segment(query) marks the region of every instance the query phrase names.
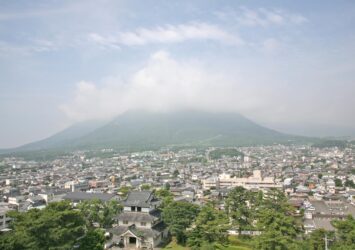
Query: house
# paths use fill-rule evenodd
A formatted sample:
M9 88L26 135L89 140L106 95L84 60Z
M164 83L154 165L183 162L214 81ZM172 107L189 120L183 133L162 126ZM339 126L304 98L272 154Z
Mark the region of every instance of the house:
M111 230L113 236L113 240L116 244L120 244L126 248L135 249L153 249L161 243L168 236L168 232L167 228L161 219L161 214L159 208L161 202L155 197L153 192L149 191L132 191L122 203L124 208L122 213L117 217L118 225Z
M350 190L346 193L348 194L348 200L351 204L355 206L355 190Z
M4 232L8 230L10 221L11 221L11 218L7 216L7 212L11 210L8 207L4 206L0 206L0 232Z
M304 222L305 233L307 234L315 230L320 228L324 229L328 231L333 231L334 228L331 222L336 219L344 219L348 215L355 216L355 207L349 203L339 200L327 200L329 201L312 199L312 200L304 202L304 206L305 210L304 215L304 219L303 224Z
M14 205L19 206L20 204L21 203L25 201L25 197L23 196L15 196L13 197L9 197L8 199L8 203Z
M38 195L39 196L32 196L30 197L25 201L29 202L29 207L28 205L27 210L35 208L39 209L43 209L46 205L46 202L44 198L43 197Z
M68 191L64 189L63 190L57 189L59 190L50 190L40 193L39 196L43 197L43 198L47 204L51 202L55 202L62 201L65 196L67 195Z
M103 202L107 202L109 201L118 198L114 195L116 194L100 193L96 193L78 192L70 192L72 193L67 193L63 198L64 200L68 200L72 202L75 207L78 203L85 201L87 201L95 199L101 200Z

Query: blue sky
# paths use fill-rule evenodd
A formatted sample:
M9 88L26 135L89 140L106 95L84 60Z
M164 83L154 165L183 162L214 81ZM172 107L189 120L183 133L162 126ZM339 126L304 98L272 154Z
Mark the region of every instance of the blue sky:
M167 111L179 109L192 109L239 112L262 124L285 132L316 135L346 135L355 133L355 82L355 1L349 1L131 1L108 0L98 1L27 1L0 1L0 148L11 147L46 137L78 121L97 119L108 119L131 109L146 109L156 111Z

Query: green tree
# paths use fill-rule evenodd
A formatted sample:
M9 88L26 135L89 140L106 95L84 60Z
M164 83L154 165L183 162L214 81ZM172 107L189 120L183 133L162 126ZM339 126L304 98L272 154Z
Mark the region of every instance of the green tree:
M23 213L12 211L8 214L13 220L11 224L12 231L4 235L0 235L0 249L15 250L15 249L34 250L48 250L71 249L78 240L81 237L85 236L85 220L80 211L73 210L69 202L63 202L51 203L42 210L33 209L27 212Z
M337 178L333 181L335 182L335 186L338 187L343 187L342 181L338 178Z
M269 250L278 249L300 249L304 248L299 245L303 243L295 240L300 234L302 232L300 223L293 217L295 210L287 201L285 194L281 191L276 189L271 189L263 195L262 200L258 206L255 210L256 214L255 218L257 222L256 225L257 230L261 232L261 235L255 237L254 241L256 249L271 249Z
M101 224L102 216L102 214L103 213L99 212L103 210L103 203L98 199L91 199L93 200L84 201L78 204L77 207L86 220L87 224L87 226L92 227L94 223L97 223Z
M188 240L188 245L194 247L201 247L203 242L212 243L216 242L223 243L228 243L228 235L227 231L230 227L229 223L229 219L226 213L222 211L215 209L211 203L210 203L202 208L196 219L195 223L195 227L194 227Z
M179 174L179 171L178 170L174 170L173 175L174 178L177 178Z
M336 241L334 247L334 249L354 249L355 245L355 219L350 215L345 219L347 220L340 221L342 220L337 220L333 221L333 226L337 229L336 234Z
M119 188L119 193L121 193L123 197L126 197L131 190L132 188L127 186L123 186Z
M243 153L233 148L218 148L220 149L216 149L210 152L209 153L209 157L214 160L217 159L219 159L225 156L228 157L243 157L244 155Z
M173 194L167 189L163 188L163 189L156 190L155 193L156 197L161 199L162 201L161 209L162 209L172 202L173 202Z
M354 184L353 180L346 179L345 183L344 183L346 187L355 188L355 182Z
M229 193L227 198L225 202L225 206L227 213L231 218L234 226L235 224L238 228L239 233L243 230L250 227L251 225L251 211L248 206L247 202L250 198L250 196L249 191L242 187L237 187L234 189Z
M98 199L93 199L91 200L90 200L79 203L77 207L85 218L89 227L91 227L96 223L98 223L101 227L105 227L106 228L111 227L114 221L114 217L117 216L122 209L121 204L120 206L116 200L111 200L105 203Z
M186 240L186 230L192 223L195 219L199 211L198 206L187 202L172 202L163 208L163 214L162 212L164 222L168 225L169 230L173 236L175 236L179 244L184 244Z
M111 200L105 203L104 202L103 216L101 222L102 227L107 228L111 227L114 222L114 218L121 212L123 208L122 205L119 204L117 200Z
M141 186L141 190L150 190L151 189L151 185L149 184L142 184Z
M213 243L205 242L204 241L201 245L201 249L206 250L215 250L216 248Z
M305 248L301 247L300 247L298 242L293 239L289 237L285 237L280 231L272 230L268 230L264 232L261 235L254 238L254 248L256 249L271 250L300 250Z
M273 188L268 190L264 196L263 201L261 205L261 207L270 209L286 214L291 214L295 212L295 209L288 203L286 195L280 190Z
M81 250L103 250L104 248L105 238L103 230L99 229L95 229L93 230L89 230L84 237L80 240L79 247L78 249Z
M202 246L207 242L204 242L203 237L202 230L201 230L193 229L195 230L191 230L188 234L188 237L187 242L189 246L190 246L192 250L198 250L202 249Z
M278 249L282 250L291 248L289 247L297 244L295 240L301 231L301 227L294 217L286 214L275 209L266 208L262 208L258 213L257 228L261 233L261 235L255 238L255 245L257 249L271 249L269 250Z
M161 188L163 189L161 189L155 191L155 195L158 199L159 198L173 197L173 194L167 189Z
M328 239L333 239L334 237L334 233L332 232L327 231L323 229L317 229L311 233L307 239L307 246L309 250L321 250L325 249L325 237L327 236ZM328 245L329 243L331 241L328 241Z

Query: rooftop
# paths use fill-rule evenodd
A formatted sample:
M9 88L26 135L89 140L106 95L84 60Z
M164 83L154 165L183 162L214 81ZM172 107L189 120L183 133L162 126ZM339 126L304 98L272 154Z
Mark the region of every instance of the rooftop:
M111 200L115 196L114 194L100 193L95 193L77 192L72 192L65 195L64 199L73 201L90 200L94 199L98 199L104 202Z
M153 192L149 191L133 191L129 193L127 198L123 201L123 205L126 206L133 206L146 207L148 208L152 206L152 205L159 204L159 200L156 199Z

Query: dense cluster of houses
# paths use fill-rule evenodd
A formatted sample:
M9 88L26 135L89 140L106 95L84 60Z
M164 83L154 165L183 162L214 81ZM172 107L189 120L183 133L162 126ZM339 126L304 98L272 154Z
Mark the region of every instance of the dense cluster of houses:
M106 201L113 199L123 202L124 212L118 219L118 227L114 230L117 242L139 246L156 246L166 233L165 229L162 225L154 194L150 192L131 193L126 200L123 200L123 188L130 190L141 190L143 186L153 189L169 188L176 200L191 202L202 204L211 199L223 199L233 187L240 186L250 190L264 190L275 188L285 191L290 201L304 217L304 227L307 233L319 227L332 230L331 219L342 218L348 214L355 215L355 173L354 148L326 148L320 149L307 146L290 146L276 145L272 146L246 147L236 149L242 153L235 156L223 156L212 160L209 154L216 149L186 149L175 151L166 149L151 151L123 154L105 150L104 154L100 155L100 151L95 154L84 152L77 152L48 161L32 161L19 158L5 158L0 161L0 196L0 231L6 232L10 220L5 214L10 210L27 211L34 208L41 209L51 202L69 199L73 204L94 198Z

